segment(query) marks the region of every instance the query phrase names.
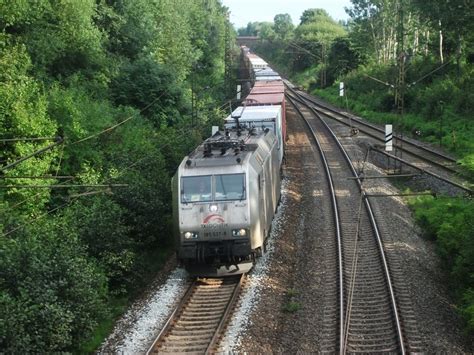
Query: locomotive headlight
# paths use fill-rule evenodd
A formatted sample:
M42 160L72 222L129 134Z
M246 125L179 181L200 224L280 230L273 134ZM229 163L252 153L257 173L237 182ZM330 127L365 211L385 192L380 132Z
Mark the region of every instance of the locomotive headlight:
M185 232L184 234L184 238L187 239L193 239L198 237L198 234L194 232Z
M210 212L217 212L218 210L218 206L214 204L211 204L209 208Z
M239 236L243 237L247 235L247 233L246 229L234 229L233 231L232 229L232 234L234 237L238 237Z

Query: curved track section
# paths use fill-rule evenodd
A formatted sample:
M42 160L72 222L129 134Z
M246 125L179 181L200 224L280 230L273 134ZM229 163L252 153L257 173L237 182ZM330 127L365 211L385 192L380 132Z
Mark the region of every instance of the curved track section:
M245 276L241 275L237 277L230 277L197 279L193 282L180 303L167 322L165 326L146 354L165 353L175 354L180 353L193 353L202 354L209 353L215 350L219 336L238 297Z
M417 160L411 162L424 170L429 166L436 167L445 173L445 177L451 178L465 174L454 158L435 150L424 144L408 138L398 136L394 138L394 145L398 150L406 153L411 157ZM384 129L374 124L367 122L360 118L335 107L333 107L304 92L297 91L290 88L290 90L319 114L356 129L366 135L384 144ZM289 83L285 82L288 88Z
M342 305L337 316L340 320L339 335L332 347L326 342L321 350L325 352L394 352L405 353L405 343L396 298L382 240L369 201L361 191L360 180L346 179L350 175L357 175L346 153L329 128L313 111L288 98L313 132L327 163L327 168L334 184L335 197L341 230L341 259L339 265L343 270L333 270L334 277L338 279Z
M302 92L298 92L298 96L310 103L317 112L326 116L337 120L341 123L347 125L351 125L368 135L377 139L383 142L384 129L363 120L355 116L342 111L325 104L306 93ZM412 152L418 156L423 158L432 163L446 168L448 170L455 172L459 171L456 167L456 160L452 157L429 148L417 142L405 138L397 137L398 145L401 142L406 145L406 148L400 147L400 149L404 149L408 152Z
M455 159L440 153L412 140L404 139L397 137L394 141L394 147L400 151L404 152L406 156L402 158L396 155L390 154L381 149L373 148L373 150L390 157L404 165L408 166L458 188L465 193L472 196L473 192L468 186L470 185L467 181L463 181L458 178L464 173L456 163ZM332 119L342 124L355 128L367 136L384 143L384 130L379 127L320 103L319 101L311 97L307 94L302 94L288 86L288 82L286 82L287 87L293 96L293 99L302 104L306 105L318 115Z

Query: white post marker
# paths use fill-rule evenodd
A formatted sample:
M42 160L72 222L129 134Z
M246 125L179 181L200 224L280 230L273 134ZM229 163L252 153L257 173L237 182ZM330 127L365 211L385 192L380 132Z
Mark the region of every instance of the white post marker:
M344 96L344 82L340 82L339 89L339 96L342 97Z
M241 85L237 85L237 94L236 99L239 100L241 99Z
M385 150L388 151L392 151L393 149L393 137L392 130L392 126L391 124L389 125L385 125Z

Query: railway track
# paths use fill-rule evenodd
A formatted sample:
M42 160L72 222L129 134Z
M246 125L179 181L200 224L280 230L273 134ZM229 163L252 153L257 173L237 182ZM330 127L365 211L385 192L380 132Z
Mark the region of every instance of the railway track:
M349 114L325 104L315 98L304 92L298 92L298 96L308 102L320 114L337 121L345 125L354 127L365 134L384 143L384 129L363 120L353 115ZM456 160L452 157L434 150L418 142L400 137L395 137L395 145L398 149L411 154L431 164L442 168L452 173L461 174L462 171L457 164Z
M370 201L362 190L361 181L356 179L346 179L350 175L358 176L347 154L330 129L315 111L308 106L297 102L287 95L290 102L306 123L318 146L328 179L329 190L333 206L332 214L336 241L331 245L338 262L330 265L330 272L334 277L333 281L328 283L328 296L325 303L323 338L321 351L333 353L370 352L396 352L404 354L408 351L419 351L419 342L416 334L417 328L410 302L406 298L403 288L397 299L396 291L400 289L393 285L392 274L401 272L398 268L390 269L383 240L376 221Z
M196 279L192 283L179 304L166 323L164 327L146 354L165 353L187 353L206 354L216 351L217 342L240 292L245 275L227 277Z
M397 137L394 141L394 147L400 151L404 152L406 156L400 157L386 152L382 149L372 148L379 153L386 155L391 158L424 174L432 176L457 188L468 195L472 195L473 191L471 190L467 181L463 181L458 178L464 173L456 163L455 159L435 151L417 142ZM308 94L302 94L291 88L286 81L287 88L293 100L309 106L318 115L324 118L329 118L347 126L351 126L356 128L361 132L377 141L384 142L384 130L376 126L355 117L338 111L328 106L322 104L317 100L308 96Z

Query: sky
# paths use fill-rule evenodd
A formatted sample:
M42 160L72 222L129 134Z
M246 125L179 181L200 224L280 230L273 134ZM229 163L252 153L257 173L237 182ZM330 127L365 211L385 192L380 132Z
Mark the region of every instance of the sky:
M257 21L261 22L266 21L273 22L273 19L276 14L289 13L295 25L299 24L300 17L304 10L311 8L321 8L326 10L333 19L338 20L347 20L348 16L345 12L344 7L350 7L350 0L222 0L222 3L229 8L231 13L230 20L237 29L241 27L246 27L247 23Z

